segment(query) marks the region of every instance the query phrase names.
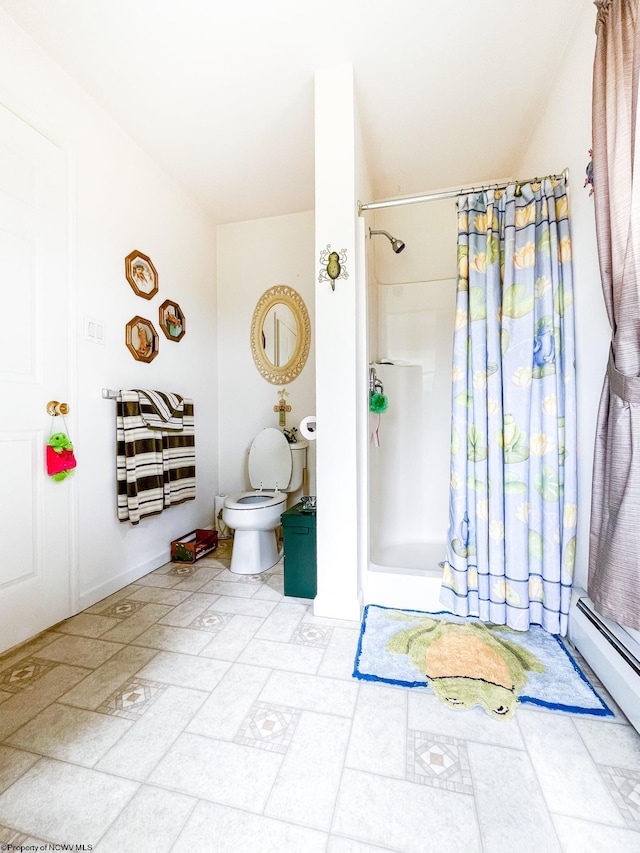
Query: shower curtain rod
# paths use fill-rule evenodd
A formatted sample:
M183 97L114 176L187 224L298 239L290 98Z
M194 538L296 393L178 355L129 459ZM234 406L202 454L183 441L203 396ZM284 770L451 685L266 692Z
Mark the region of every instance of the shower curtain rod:
M444 189L421 195L404 197L372 202L364 204L358 202L358 215L361 215L363 211L404 205L408 204L452 198L467 193L487 190L502 189L513 183L521 185L541 181L539 177L524 180L506 179L500 182L464 187L456 189ZM560 174L548 176L552 179L558 180L563 177L568 185L569 178L569 169L565 168Z

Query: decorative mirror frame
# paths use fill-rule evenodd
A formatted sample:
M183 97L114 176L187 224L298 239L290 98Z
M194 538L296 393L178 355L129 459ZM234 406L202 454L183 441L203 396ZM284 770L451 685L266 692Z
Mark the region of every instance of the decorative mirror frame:
M269 383L280 385L289 383L299 375L306 363L310 349L311 331L309 316L303 299L294 289L284 285L277 285L272 287L263 294L257 304L252 317L250 336L251 351L256 368ZM268 312L274 305L280 303L286 305L291 310L296 321L297 331L296 347L293 355L284 367L276 367L267 358L263 348L262 329L264 320Z

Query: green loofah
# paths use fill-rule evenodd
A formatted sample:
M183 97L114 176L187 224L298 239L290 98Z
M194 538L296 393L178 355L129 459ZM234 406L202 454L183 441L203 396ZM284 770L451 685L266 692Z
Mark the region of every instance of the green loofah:
M374 393L370 395L370 400L369 407L371 412L378 413L382 413L386 411L388 407L388 399L384 394L378 393Z

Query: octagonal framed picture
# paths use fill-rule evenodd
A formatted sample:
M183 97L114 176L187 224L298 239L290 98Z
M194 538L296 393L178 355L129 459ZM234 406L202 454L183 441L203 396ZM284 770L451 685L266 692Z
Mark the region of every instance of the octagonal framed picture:
M165 300L159 308L159 322L162 330L167 339L177 342L181 340L185 333L185 319L184 314L178 303L171 300Z
M125 257L125 272L127 280L137 296L147 299L151 299L158 291L158 274L150 258L137 250L135 250Z
M136 315L126 324L125 341L128 349L136 360L149 363L157 356L159 349L159 335L152 322L146 318Z

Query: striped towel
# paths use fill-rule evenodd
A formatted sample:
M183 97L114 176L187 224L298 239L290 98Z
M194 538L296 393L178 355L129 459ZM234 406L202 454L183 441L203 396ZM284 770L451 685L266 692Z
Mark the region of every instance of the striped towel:
M117 505L118 519L136 525L144 517L158 514L168 507L195 499L195 439L193 402L178 395L155 391L121 391L117 399L116 425L117 441Z
M135 389L139 396L140 414L149 428L170 431L183 431L183 414L184 410L183 399L180 395L152 390Z

